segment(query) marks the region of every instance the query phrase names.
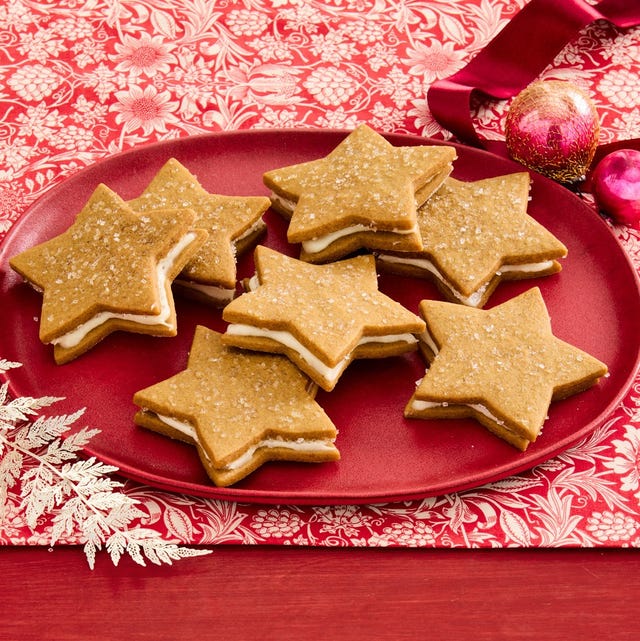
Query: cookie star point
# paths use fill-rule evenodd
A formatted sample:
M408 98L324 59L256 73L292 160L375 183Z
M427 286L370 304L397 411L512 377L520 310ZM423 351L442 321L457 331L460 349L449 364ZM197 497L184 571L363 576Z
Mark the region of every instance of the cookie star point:
M343 371L354 358L393 355L416 349L415 334L423 330L424 324L417 316L378 290L374 259L370 254L332 263L317 265L286 256L260 245L255 252L256 274L252 290L238 297L224 309L223 317L229 324L223 339L228 344L243 348L286 354L324 390L332 390Z
M430 364L405 409L405 416L413 418L473 417L490 430L522 451L540 434L551 402L585 390L607 373L607 367L597 359L553 335L546 307L538 288L534 288L489 310L482 310L439 301L421 301L420 310L428 327L422 339Z
M423 249L413 253L381 252L377 258L382 269L433 279L448 300L482 308L501 280L530 278L554 274L562 268L559 259L567 256L567 249L562 242L527 213L530 179L527 172L516 173L469 182L448 178L437 192L418 210L418 224L422 235Z
M139 216L114 192L104 185L98 185L67 231L10 259L11 267L43 293L40 321L40 338L43 343L53 343L56 362L64 363L84 353L108 334L119 329L163 336L176 335L176 323L171 284L176 275L206 238L206 232L194 228L195 215L189 210L160 210Z
M315 400L316 387L283 356L243 353L223 345L220 334L204 327L197 326L186 369L165 380L137 392L133 402L140 408L135 417L136 424L196 445L207 473L216 485L227 486L237 482L269 460L284 460L307 462L325 462L338 460L339 453L335 445L336 428Z
M456 155L454 148L449 146L424 145L396 147L366 125L360 125L324 158L266 172L263 180L273 193L274 208L290 219L287 236L290 243L302 243L302 258L311 262L325 262L343 257L359 248L369 249L394 245L406 250L420 249L421 243L416 227L416 201L420 204L433 192L451 171Z
M267 197L255 196L231 196L209 193L192 173L175 158L171 158L160 169L139 197L128 201L133 208L140 211L148 211L158 208L190 208L195 212L198 225L209 232L207 240L187 264L177 281L178 285L199 293L222 306L232 298L236 287L236 258L252 245L266 228L262 216L271 204Z

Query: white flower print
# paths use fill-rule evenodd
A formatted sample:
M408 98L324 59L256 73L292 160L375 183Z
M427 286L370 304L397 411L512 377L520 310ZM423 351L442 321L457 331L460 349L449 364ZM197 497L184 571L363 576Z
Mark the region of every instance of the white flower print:
M640 130L640 108L636 108L626 113L623 118L615 118L612 122L612 127L616 129L618 133L616 137L622 140L634 138Z
M300 121L297 112L293 110L287 111L281 110L277 111L267 106L261 113L261 117L257 123L258 127L275 128L292 128L296 125L300 125Z
M21 125L21 131L26 136L32 136L38 140L44 140L50 137L56 129L62 127L64 120L57 109L50 109L45 102L41 102L34 106L28 106L24 113L19 114L16 119Z
M94 64L103 60L106 58L106 53L102 45L93 39L84 39L75 43L71 49L75 55L75 61L79 68L83 69L90 65Z
M261 38L254 40L249 43L252 48L255 49L257 54L261 60L275 60L284 61L293 59L293 53L287 42L277 38L270 34L266 34Z
M143 74L152 77L157 74L167 74L170 70L172 65L177 62L176 57L171 53L172 45L166 44L161 36L152 36L143 32L138 39L127 35L123 36L123 42L115 45L117 55L114 59L119 62L116 66L117 71L131 73L134 77Z
M62 77L55 71L48 67L41 64L36 64L32 65L26 65L17 69L8 79L8 84L11 88L21 98L28 101L40 101L47 97L49 97L62 82Z
M74 105L74 112L72 115L73 120L80 124L87 126L87 127L92 126L103 120L108 110L107 106L99 104L97 102L87 100L84 95L79 95Z
M171 94L166 91L159 93L155 86L147 86L143 91L139 86L134 86L128 91L116 92L115 97L117 101L110 109L116 112L116 123L125 125L125 131L131 131L141 128L146 136L155 131L162 133L167 131L167 125L179 122L175 114L178 108L178 103L171 100Z
M389 66L392 60L395 60L395 54L392 53L388 46L381 42L379 42L365 49L364 53L368 60L368 64L371 69L376 72L385 67Z
M631 516L618 512L604 511L606 512L594 512L588 520L586 530L592 533L595 538L604 543L611 542L622 542L627 541L632 538L638 529L638 523Z
M375 129L383 131L392 131L396 128L398 124L403 122L404 118L404 113L398 109L392 109L378 102L372 109L372 116L371 123Z
M231 11L226 19L226 23L230 31L236 35L241 36L259 35L265 31L269 24L269 17L257 11L245 9Z
M443 44L434 40L429 46L417 40L412 47L408 48L406 62L409 66L408 74L423 76L424 82L429 84L438 79L446 77L458 71L463 65L464 53L454 50L453 43L447 42Z
M70 151L87 151L91 149L93 141L93 134L92 130L70 124L65 127L60 129L51 139L52 144L57 147Z
M9 182L5 183L0 183L0 220L7 222L8 217L23 209L25 205L24 192L22 188L16 188L14 184Z
M55 20L51 25L51 28L54 32L67 39L77 41L92 37L95 32L95 27L93 23L85 19L72 17Z
M625 429L625 439L621 440L617 439L612 442L615 447L617 455L610 461L605 461L605 466L613 471L622 477L622 491L636 491L640 486L640 428L627 425Z
M266 105L285 105L294 103L298 101L296 95L298 91L296 73L291 71L287 65L269 64L250 66L243 64L224 72L223 77L230 82L229 96L242 101L246 99Z
M304 86L315 99L321 104L325 106L338 106L345 102L357 92L359 86L356 79L345 71L334 66L318 68L310 73L308 79L304 82Z
M633 70L629 69L619 69L608 73L598 84L597 89L613 103L621 107L632 108L636 107L640 90L640 80L637 73Z
M26 59L33 60L38 62L44 64L50 59L58 56L62 51L67 50L62 40L52 37L52 32L48 31L41 31L34 34L28 32L22 36L18 51L24 55Z
M612 63L618 66L630 67L632 65L637 64L640 59L640 34L636 31L620 34L614 39L611 48L604 51L604 56L610 59Z
M203 58L197 57L193 53L178 56L178 64L170 75L171 89L180 100L179 114L187 118L192 118L202 107L209 105L215 90L215 83L212 77L210 69Z
M80 76L79 79L82 85L93 89L97 95L100 101L105 102L120 85L116 84L118 78L114 71L108 67L103 63L96 66L91 72Z
M7 29L12 29L18 32L23 32L28 29L35 19L30 10L24 3L19 0L10 0L0 7L0 27Z
M328 508L317 508L318 520L322 525L320 531L334 534L341 533L345 537L355 537L363 526L367 524L370 520L362 515L356 506L344 505L346 506L336 506Z
M414 521L408 520L404 522L395 522L389 527L383 528L383 533L388 541L401 545L411 547L419 547L430 546L434 544L436 540L436 536L432 527L427 523L423 521Z
M356 54L356 50L354 44L345 39L342 34L335 32L330 32L329 34L317 35L311 37L312 46L311 51L322 61L328 63L338 64L343 60L348 60Z
M425 98L418 99L410 101L413 107L408 110L407 115L415 119L414 124L415 128L424 135L428 137L440 133L441 129L438 123L433 117L427 103ZM446 137L450 137L449 133Z
M26 143L25 139L21 138L16 138L12 140L0 141L0 164L12 167L15 170L22 168L27 164L30 157L33 152L33 148Z
M371 44L383 41L385 35L383 26L373 21L358 20L352 21L342 26L339 30L354 41L360 44Z
M344 108L341 106L331 112L326 112L317 120L317 124L322 127L340 129L348 129L355 128L359 121L356 115L348 114Z
M253 519L252 526L258 534L265 538L280 538L289 537L297 533L301 528L303 523L300 517L295 513L285 509L280 510L275 508L267 510L259 510Z

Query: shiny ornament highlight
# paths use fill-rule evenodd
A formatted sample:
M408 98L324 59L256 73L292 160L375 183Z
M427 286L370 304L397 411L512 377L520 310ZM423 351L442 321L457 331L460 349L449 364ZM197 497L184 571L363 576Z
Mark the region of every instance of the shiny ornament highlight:
M599 161L590 178L591 191L599 208L617 223L631 226L640 229L640 151L633 149L620 149L609 154Z
M508 111L505 124L505 135L508 150L512 158L529 168L562 183L572 183L583 179L595 153L600 129L598 115L594 104L584 91L570 82L549 80L534 82L515 97Z

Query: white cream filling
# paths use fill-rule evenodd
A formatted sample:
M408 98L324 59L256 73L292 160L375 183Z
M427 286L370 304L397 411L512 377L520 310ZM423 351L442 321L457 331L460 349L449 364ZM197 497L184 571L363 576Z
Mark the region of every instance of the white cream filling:
M265 225L264 221L261 217L257 221L238 237L232 240L234 247L240 242L253 234Z
M197 433L195 428L190 423L178 420L176 418L164 415L158 414L149 410L145 410L145 411L154 415L158 419L182 434L188 437L195 442L197 441Z
M292 213L297 203L293 200L287 199L279 195L274 192L271 192L270 197L271 201L280 205L280 207L290 213Z
M271 330L244 324L230 324L227 329L227 333L232 335L262 337L271 339L295 351L315 371L324 379L333 383L337 380L349 359L349 355L333 367L328 366L303 345L289 332L281 330ZM414 344L417 340L413 334L409 333L381 336L362 336L357 345L369 343L389 343L401 341Z
M356 224L327 234L319 237L308 240L302 241L302 247L306 252L311 254L320 252L325 249L337 240L343 237L363 232L375 232L376 230L369 226L362 224ZM292 213L297 203L291 200L282 197L272 191L271 196L271 200L278 203L284 209ZM382 232L407 235L419 233L419 229L416 224L412 229L405 229L378 230Z
M303 249L308 253L317 253L323 250L340 238L362 232L374 232L377 230L362 224L357 224L326 234L326 235L302 242ZM378 230L381 232L398 234L403 235L415 234L420 233L417 225L408 230L404 229Z
M281 438L266 438L251 446L240 456L222 468L225 470L234 470L242 467L249 463L257 450L263 448L284 448L300 452L314 453L331 452L335 449L333 441L329 440L315 439L308 440L303 438L298 438L294 440L288 440ZM197 439L197 434L195 429L191 424L165 415L155 414L157 418L179 432L187 436L195 442Z
M274 448L283 448L292 450L298 452L315 453L332 452L335 448L332 440L308 440L301 438L295 440L288 440L277 438L268 438L263 440L252 446L242 455L230 463L225 466L224 470L232 470L240 468L249 463L257 450L263 448L273 449Z
M469 306L476 307L480 304L487 287L489 283L486 283L469 296L465 296L450 283L430 260L423 258L400 257L395 255L378 254L379 261L414 266L434 274L451 292L455 297L463 303ZM550 269L553 265L553 259L536 263L521 264L515 265L502 265L496 275L503 273L536 273Z
M481 404L454 403L455 406L459 407L461 406L468 407L490 419L490 420L499 425L504 426L504 421L495 416L487 407ZM419 400L413 400L411 405L414 410L419 411L436 408L444 408L449 406L450 404L446 402L435 402Z
M438 348L431 336L428 330L425 330L420 336L420 340L426 344L434 355L434 356L438 354Z
M176 279L174 284L200 292L209 298L217 302L231 302L235 295L235 289L231 289L189 281L181 279Z
M183 236L177 244L173 246L166 256L157 263L156 270L159 294L160 310L157 315L120 313L105 311L97 314L71 331L51 341L52 344L67 348L74 347L84 339L87 334L107 321L113 319L125 320L145 325L160 325L169 326L168 319L171 313L167 290L167 275L176 260L184 250L195 240L196 236L195 232L189 232Z

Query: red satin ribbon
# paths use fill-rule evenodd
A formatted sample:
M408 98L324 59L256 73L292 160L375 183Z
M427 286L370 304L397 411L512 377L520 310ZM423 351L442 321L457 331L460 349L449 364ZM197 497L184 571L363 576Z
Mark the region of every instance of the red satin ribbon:
M501 100L514 96L536 79L566 44L573 40L581 29L595 20L604 19L622 29L640 24L640 0L604 0L593 6L582 0L531 0L502 30L498 35L461 70L448 78L436 81L429 89L427 99L432 114L439 123L462 141L507 156L506 144L502 141L481 139L476 132L471 117L471 101L475 91ZM599 147L596 159L622 144L616 143ZM640 147L640 140L624 141L625 146Z

